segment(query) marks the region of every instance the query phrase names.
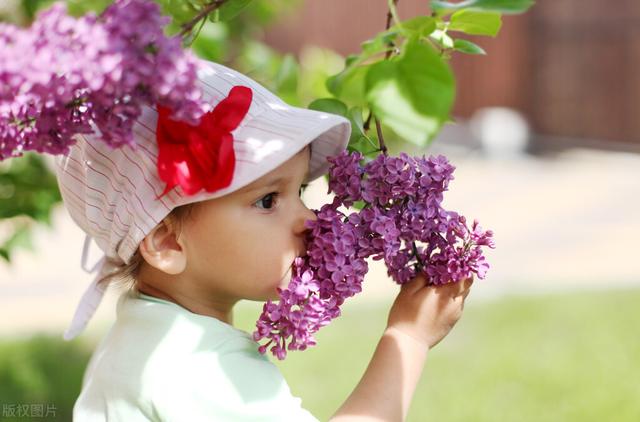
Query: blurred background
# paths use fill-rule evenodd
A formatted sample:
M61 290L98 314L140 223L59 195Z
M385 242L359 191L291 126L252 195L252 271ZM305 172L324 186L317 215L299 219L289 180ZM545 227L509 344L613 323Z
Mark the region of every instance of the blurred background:
M427 150L389 139L391 153L445 154L456 168L444 205L494 231L497 249L485 251L491 266L485 280L476 280L462 319L448 337L432 350L413 402L409 421L640 421L640 265L638 241L640 234L640 82L640 3L633 0L615 2L566 0L559 2L540 1L522 16L505 16L499 37L478 39L488 56L457 55L451 60L458 86L453 123L447 125ZM63 331L91 277L79 268L84 236L61 205L51 173L53 158L26 156L0 163L0 266L0 405L42 404L56 407L55 420L70 420L70 409L80 389L81 377L90 353L113 321L116 295L110 293L82 338L69 343L62 341ZM202 56L225 63L252 76L293 104L306 107L312 99L326 96L323 79L342 70L345 55L359 52L361 43L384 29L388 2L381 0L255 1L232 22L206 25L194 48ZM318 334L318 346L275 363L282 369L293 391L319 419L326 420L354 388L367 365L385 325L387 312L398 290L377 261L365 280L364 292L345 304L343 316ZM4 0L0 5L0 20L26 25L49 2ZM236 316L239 327L251 332L262 304L240 303ZM427 0L400 0L398 7L401 20L429 13ZM328 200L326 179L319 179L304 194L309 207L318 208ZM69 2L78 11L100 8L109 1ZM88 264L96 263L101 256L93 243ZM18 205L27 215L12 215Z

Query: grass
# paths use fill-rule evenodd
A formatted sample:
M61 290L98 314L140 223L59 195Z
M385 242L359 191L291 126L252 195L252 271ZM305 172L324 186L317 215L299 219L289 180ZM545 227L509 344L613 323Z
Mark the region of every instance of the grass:
M506 297L490 302L469 302L462 318L448 337L431 351L413 402L408 421L468 422L533 421L555 422L588 421L637 422L640 418L640 290L626 290ZM342 317L318 333L318 346L303 352L291 352L284 362L275 361L286 377L294 395L303 398L303 405L321 420L327 420L353 390L366 367L384 327L390 303L370 304L361 301L345 306ZM29 339L6 339L0 342L0 403L54 403L57 410L55 420L70 420L71 408L79 392L83 369L88 359L86 344L77 342L66 343L58 337L35 336ZM250 332L260 309L260 304L242 303L236 311L236 325Z
M447 338L431 351L413 400L408 421L472 421L476 422L521 421L544 422L593 421L638 422L640 414L640 290L630 290L503 298L499 300L468 305L462 318ZM318 334L318 346L304 352L292 352L284 362L276 362L286 377L294 394L302 398L304 406L321 420L327 420L346 398L360 379L374 350L385 323L389 304L366 306L360 305L346 308L344 315ZM250 331L255 310L246 307L235 318Z
M3 339L0 344L0 421L20 421L33 420L52 420L71 421L73 405L81 390L82 376L90 355L89 351L77 340L66 342L58 336L39 334L26 339ZM40 415L49 417L40 417L36 411L31 410L32 406L41 407ZM21 407L20 412L15 409ZM24 410L25 405L28 409Z

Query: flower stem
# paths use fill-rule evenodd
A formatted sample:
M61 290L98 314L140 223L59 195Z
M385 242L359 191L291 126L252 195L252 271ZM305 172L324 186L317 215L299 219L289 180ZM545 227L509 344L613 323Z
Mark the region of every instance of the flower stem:
M387 19L385 27L385 31L389 29L391 24L392 19L395 15L397 20L397 15L395 12L395 10L392 12L391 8L395 6L399 0L393 0L393 2L389 1L389 9L387 15ZM370 122L373 116L373 113L371 109L369 109L369 113L367 118L364 123L363 127L365 134L369 130L370 126ZM385 54L385 60L389 58L393 52L393 49L389 49ZM391 41L389 44L390 47L394 47L394 45Z
M397 12L395 8L399 0L388 0L389 9L387 15L387 20L385 28L385 31L389 29L391 24L392 18L396 21L396 24L400 25L400 21L398 17ZM393 49L389 49L385 55L385 60L389 58L393 52ZM389 44L390 47L394 47L394 45L391 41Z
M388 151L386 145L384 141L383 135L380 122L378 118L376 116L375 118L376 128L377 132L380 149L384 155L388 155Z
M363 127L366 131L369 127L369 122L373 115L375 121L377 134L378 136L378 140L381 152L385 155L388 155L388 150L384 141L383 135L380 122L378 118L374 116L371 110L366 122ZM397 24L400 24L395 7L399 0L388 0L389 9L387 15L387 19L385 29L385 31L389 29L391 24L392 18L396 20ZM385 55L385 60L389 59L394 49L389 49ZM390 43L390 46L393 47L393 43Z
M370 109L369 112L369 113L367 118L363 126L365 133L367 132L370 126L370 122L373 115L373 113Z
M390 27L392 18L395 19L396 23L398 24L400 23L397 15L397 11L395 10L395 6L396 6L399 0L388 0L388 4L389 8L387 15L387 20L386 24L385 31L389 29Z
M417 247L415 241L413 241L412 244L413 252L415 257L417 261L417 266L419 271L422 271L424 267L424 264L420 258L419 253L418 255Z

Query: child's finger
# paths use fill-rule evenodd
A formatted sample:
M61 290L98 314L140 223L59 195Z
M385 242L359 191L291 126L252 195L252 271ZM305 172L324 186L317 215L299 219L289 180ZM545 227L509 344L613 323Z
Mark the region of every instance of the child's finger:
M408 290L411 294L419 290L424 287L427 283L427 278L422 272L413 279L407 283L405 283L401 286L401 290Z
M472 276L464 280L463 281L464 289L466 290L470 289L470 288L473 283L474 279L473 274Z
M461 296L462 296L463 300L469 294L471 285L472 285L473 281L473 275L472 277L460 281L460 282L456 283L458 289L457 292L454 297L457 298Z
M471 288L467 288L462 294L463 299L467 299L466 298L469 294L471 290L469 289Z

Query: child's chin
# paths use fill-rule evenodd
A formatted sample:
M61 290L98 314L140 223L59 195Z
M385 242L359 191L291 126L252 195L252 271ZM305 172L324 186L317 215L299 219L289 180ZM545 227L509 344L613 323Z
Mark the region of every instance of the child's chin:
M269 293L267 299L270 300L275 301L280 299L280 295L276 288L274 288L270 294ZM280 286L281 290L282 289L286 288L284 286Z
M270 294L268 299L273 300L278 300L280 299L280 295L277 289L279 288L283 290L287 289L291 280L291 269L290 267L286 275L279 282L279 284L276 284L273 288Z
M271 295L265 298L264 301L264 302L268 301L275 302L279 301L280 298L278 294L274 294L276 295Z

